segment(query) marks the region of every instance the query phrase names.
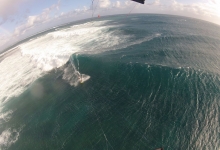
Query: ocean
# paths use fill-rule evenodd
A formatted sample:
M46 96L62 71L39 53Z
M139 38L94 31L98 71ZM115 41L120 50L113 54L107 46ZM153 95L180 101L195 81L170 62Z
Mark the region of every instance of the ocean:
M177 16L146 14L123 15L109 16L80 21L53 28L30 38L18 45L8 53L1 54L0 65L0 149L19 150L58 150L62 149L85 150L153 150L162 147L166 150L220 150L220 36L220 26L207 22L195 19Z

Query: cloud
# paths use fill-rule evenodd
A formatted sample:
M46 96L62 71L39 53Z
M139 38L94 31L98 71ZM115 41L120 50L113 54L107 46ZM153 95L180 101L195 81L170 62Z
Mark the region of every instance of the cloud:
M102 8L106 8L110 6L111 6L111 4L110 0L100 0L99 3L99 7Z
M14 14L18 11L19 6L23 3L27 1L28 0L1 0L0 9L0 18L3 18L0 24L4 22L8 19L8 17Z
M178 14L176 15L184 15L189 17L193 17L205 20L212 22L214 22L218 24L220 24L220 3L215 0L209 0L205 2L200 2L189 4L183 4L174 0L173 0L171 5L166 7L169 8L170 8L171 13L174 12Z
M130 12L134 8L131 12L138 13L159 13L166 14L183 15L191 17L195 17L200 19L204 19L212 22L214 18L220 17L220 10L217 8L220 8L220 2L217 0L209 0L206 2L200 2L189 4L185 4L181 3L176 0L155 0L151 3L147 3L144 5L139 4L135 8L133 7L135 3L129 0L123 1L118 1L112 2L109 0L95 0L94 3L95 6L98 6L95 11L93 9L93 13L97 13L97 14L101 13L104 15L119 13L126 13ZM59 14L61 15L56 15L55 17L51 15L53 11L59 10L60 6L60 0L58 2L58 3L51 6L43 10L41 14L33 16L28 16L26 23L16 27L14 31L14 35L18 36L25 33L29 29L44 23L47 22L53 22L57 20L64 20L67 18L78 19L80 15L86 18L85 15L88 14L87 18L90 17L89 13L93 8L88 9L85 5L82 9L77 9L67 12L63 12ZM7 6L14 0L3 0L5 1L4 5ZM17 2L23 2L26 0L19 0ZM219 13L219 16L216 15Z
M176 0L154 0L153 2L142 5L140 4L132 10L132 12L139 13L159 13L179 15L185 15L191 17L196 17L200 19L212 20L212 19L217 17L218 12L220 17L220 2L217 0L209 0L206 2L200 2L189 4L185 4L181 3ZM44 9L42 13L38 15L28 17L26 23L15 28L15 35L19 35L25 33L25 31L32 27L33 27L48 21L53 21L56 19L61 20L67 18L72 18L70 17L78 18L77 15L89 14L90 13L87 12L92 11L93 8L88 9L88 8L84 6L84 7L80 9L76 9L69 12L64 12L59 15L55 16L56 17L51 16L51 12L56 11L54 10L59 10L60 4L60 0L59 0L57 4L55 4L48 8ZM120 13L128 13L133 7L135 3L129 0L112 2L109 0L95 0L94 3L94 7L98 6L95 11L93 9L93 13L103 13L103 15L109 14ZM5 6L9 6L9 4L14 0L2 0L5 1ZM20 2L20 3L26 1L24 0L18 0L17 3ZM90 15L89 16L86 17L90 17Z
M89 7L91 3L88 3L87 8L86 6L67 12L63 12L59 11L61 6L59 0L57 3L43 10L39 15L29 16L26 18L26 22L16 27L13 33L9 36L5 34L4 36L0 37L0 40L3 39L6 41L5 39L17 39L26 36L27 37L33 34L49 28L73 21L92 17L93 12L95 17L99 13L101 16L115 14L126 14L130 12L133 13L153 13L166 14L179 15L197 18L220 24L220 0L209 0L198 2L183 3L178 0L155 0L151 2L146 1L144 5L136 3L132 1L128 0L119 0L115 1L105 0L94 0L94 7ZM7 16L1 20L0 19L0 24L6 20L8 16L17 11L17 5L28 0L17 0L16 4L12 4L12 0L4 0L4 10L2 10L3 6L0 4L0 17ZM9 9L9 5L14 11L8 12L5 8ZM95 8L95 10L92 9Z
M212 3L217 4L220 2L217 0L210 0Z
M160 5L160 0L155 0L154 3L154 5Z
M0 42L1 40L0 47L1 47L0 52L7 47L21 40L39 32L46 29L49 26L45 26L45 24L49 23L53 18L55 19L53 15L54 13L55 12L59 10L60 6L60 0L57 3L43 10L39 15L27 16L25 19L26 21L18 26L16 27L12 33L10 33L2 27L0 25ZM28 13L28 10L25 11Z
M25 32L31 28L33 28L33 27L48 21L51 19L51 13L54 11L59 10L60 4L59 0L58 3L51 6L51 7L44 9L42 13L38 15L32 16L28 16L26 23L19 26L15 28L14 33L15 36L20 36L20 35L25 33Z
M112 4L113 7L120 8L121 6L121 5L120 1L116 1L116 2Z

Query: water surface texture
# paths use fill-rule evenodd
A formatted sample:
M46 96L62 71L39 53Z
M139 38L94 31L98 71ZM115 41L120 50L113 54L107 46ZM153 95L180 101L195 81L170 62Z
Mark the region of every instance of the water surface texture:
M20 44L8 54L2 54L0 61L0 103L0 149L41 150L69 149L80 150L154 150L160 146L167 150L220 150L220 144L220 65L220 26L202 21L184 17L161 15L118 15L83 21L59 27L37 35Z

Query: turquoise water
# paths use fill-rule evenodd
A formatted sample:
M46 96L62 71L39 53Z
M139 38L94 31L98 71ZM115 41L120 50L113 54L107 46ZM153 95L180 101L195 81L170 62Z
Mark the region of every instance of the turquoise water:
M1 135L6 143L0 145L2 149L59 149L94 150L114 149L123 150L131 149L150 150L162 147L166 150L178 149L183 150L201 149L208 150L218 150L220 146L219 108L220 104L220 74L219 69L220 59L220 27L210 23L198 20L176 16L156 15L134 15L126 16L121 15L101 18L108 21L99 26L103 27L108 26L103 36L110 32L120 38L102 41L98 38L89 41L85 40L81 47L81 51L71 54L67 63L55 69L48 71L30 84L26 85L25 90L18 95L11 97L5 102L3 111L11 111L9 119L0 124ZM62 31L72 25L68 25L58 29ZM4 134L7 129L11 134ZM82 35L74 36L75 40ZM111 45L113 41L118 44Z

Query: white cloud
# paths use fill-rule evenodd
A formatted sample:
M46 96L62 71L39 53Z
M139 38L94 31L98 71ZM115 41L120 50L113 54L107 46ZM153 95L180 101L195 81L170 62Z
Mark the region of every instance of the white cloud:
M1 20L0 25L6 21L7 21L8 17L12 15L16 14L16 12L17 12L20 5L25 2L29 0L0 0L0 18L2 18L2 22Z
M42 13L38 15L33 16L29 16L27 19L26 23L19 26L15 28L14 33L15 36L21 36L19 35L23 34L29 29L33 27L48 21L51 19L51 15L50 17L51 12L58 10L59 10L59 5L60 7L59 1L58 4L55 4L48 8L44 9Z
M200 19L211 20L214 18L219 17L220 15L220 2L216 0L208 0L208 2L202 2L189 4L185 4L181 3L176 0L155 0L151 3L147 3L144 5L139 4L133 11L133 12L138 13L138 12L143 13L162 13L166 14L185 15L191 17L196 17ZM38 15L34 16L29 16L27 19L26 23L15 28L15 35L19 35L25 33L25 31L32 27L36 26L45 22L53 21L56 19L60 20L62 19L69 18L74 16L74 17L78 18L77 15L81 15L86 14L90 16L88 12L92 10L85 7L81 9L76 9L72 11L68 12L64 12L54 18L50 15L52 11L57 10L59 10L60 4L59 3L55 4L48 8L44 9L42 13ZM99 0L93 5L97 5L100 7L96 8L96 13L103 13L104 15L108 14L112 14L120 12L123 13L128 13L133 6L135 2L129 1L131 0L121 1L112 2L109 0ZM8 7L9 3L13 0L8 0L10 1L7 4ZM20 2L24 1L26 0L20 0ZM219 16L217 16L218 14L219 12Z
M136 3L132 1L128 0L120 0L112 2L109 0L95 0L94 3L95 11L90 8L89 5L82 8L73 10L68 12L61 12L55 16L53 16L54 12L58 11L60 7L60 1L56 4L55 4L50 7L43 10L41 14L33 16L28 16L25 23L15 28L14 32L12 36L8 34L0 37L0 39L11 39L32 33L36 32L35 33L50 27L59 25L61 23L66 23L72 21L91 17L93 12L95 17L98 14L102 15L119 14L125 14L130 12L133 13L151 13L170 14L179 15L197 18L209 21L220 24L220 0L210 0L198 2L191 2L190 4L182 3L177 0L155 0L151 2L146 1L144 5ZM3 7L1 4L0 7L0 16L4 14L6 16L10 14L7 10L1 10ZM4 5L5 7L9 7L13 0L2 0L5 2ZM17 4L19 2L21 3L27 0L17 0ZM15 7L15 4L11 6L11 7ZM9 38L4 38L9 35ZM31 30L33 32L27 32ZM14 8L15 12L17 10ZM135 8L134 6L137 4Z
M217 0L210 0L212 3L217 4L220 2Z
M54 18L52 14L58 10L59 10L60 5L60 1L58 1L58 3L51 6L43 10L41 14L32 16L28 16L25 23L21 24L15 28L13 33L10 33L0 26L0 42L1 40L0 47L1 47L0 51L11 45L11 43L13 44L19 41L20 40L32 35L37 32L39 32L46 29L48 27L44 24L48 23ZM32 32L29 32L30 31Z
M169 6L163 5L167 8L170 9L170 13L171 15L174 11L177 15L184 15L189 17L193 17L205 20L219 24L220 24L220 6L219 2L218 2L214 0L210 0L206 2L200 2L189 4L185 4L175 1L177 0L172 0L172 4Z
M153 5L160 5L160 0L155 0L153 3Z
M110 6L111 4L110 0L100 0L99 3L99 7L102 8L106 8Z
M120 8L121 6L121 5L120 1L116 1L116 2L112 4L113 7Z

